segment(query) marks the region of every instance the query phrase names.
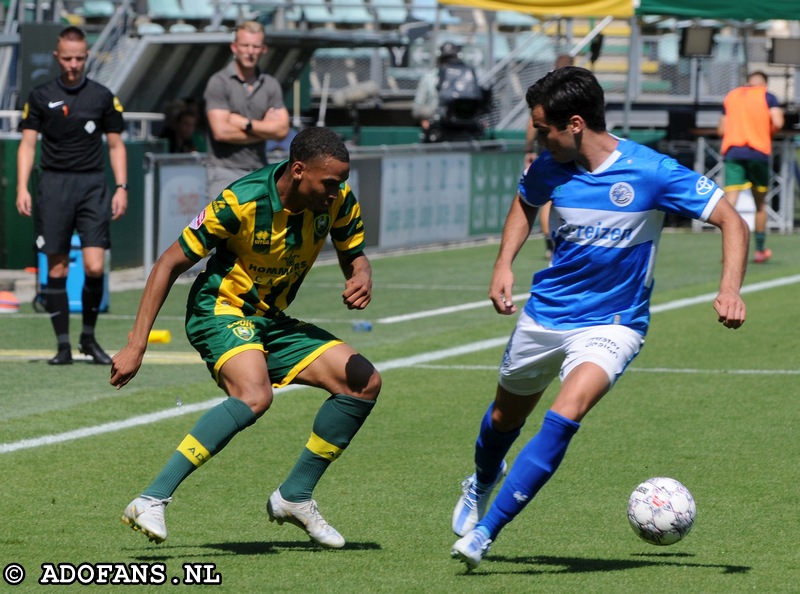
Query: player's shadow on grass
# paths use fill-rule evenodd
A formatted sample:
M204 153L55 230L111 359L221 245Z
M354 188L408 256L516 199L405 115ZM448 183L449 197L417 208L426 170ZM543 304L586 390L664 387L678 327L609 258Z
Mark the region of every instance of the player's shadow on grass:
M330 550L310 541L266 541L262 542L238 542L208 543L201 547L236 555L253 555L274 554L283 551L300 551L317 552ZM371 542L349 542L341 549L334 550L354 551L381 550L381 545Z
M679 567L714 568L720 568L723 574L745 573L750 571L751 567L745 566L693 562L689 560L694 556L687 553L639 553L631 556L638 558L626 559L604 559L573 557L543 556L510 557L493 555L486 558L480 567L479 573L506 573L501 571L492 571L493 567L487 567L487 562L503 562L536 567L531 567L522 571L513 571L512 573L534 574L557 573L581 573L622 571L650 567L674 566Z
M277 554L284 551L302 551L311 553L322 552L327 552L328 550L310 541L254 541L250 542L235 542L207 543L194 546L190 545L182 546L160 546L150 552L133 555L134 559L144 562L165 562L175 559L186 559L188 554L194 558L205 557L218 557L222 554L235 555L262 555ZM332 550L355 551L379 550L383 548L379 544L371 542L347 542L343 548ZM209 549L213 551L206 554L198 554L193 551L197 549Z

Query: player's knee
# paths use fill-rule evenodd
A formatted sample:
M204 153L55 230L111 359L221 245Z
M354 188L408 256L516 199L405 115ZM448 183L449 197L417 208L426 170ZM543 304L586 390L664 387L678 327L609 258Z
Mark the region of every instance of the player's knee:
M368 400L376 400L382 388L382 379L379 373L371 363L366 358L361 355L356 355L349 360L345 370L348 387L348 392L360 398Z
M258 417L262 416L271 406L273 398L273 394L271 389L256 389L254 388L246 391L237 397L250 407L253 413Z
M492 428L501 433L505 433L516 430L523 426L526 420L526 415L515 413L515 412L499 410L496 407L492 414Z
M365 390L362 390L362 397L366 399L373 400L377 399L382 387L382 379L377 370L373 366L373 371L367 383Z
M104 274L104 269L103 265L95 267L88 267L88 266L84 269L85 277L90 278L101 278Z

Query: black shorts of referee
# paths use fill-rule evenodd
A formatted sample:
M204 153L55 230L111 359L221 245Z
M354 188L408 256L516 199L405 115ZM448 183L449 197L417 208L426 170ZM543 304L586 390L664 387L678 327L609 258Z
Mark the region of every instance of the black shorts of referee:
M36 203L36 211L37 249L46 254L69 254L71 247L71 239L73 232L77 232L81 242L81 247L98 247L106 249L110 248L111 195L104 171L70 172L52 170L43 170L39 181Z

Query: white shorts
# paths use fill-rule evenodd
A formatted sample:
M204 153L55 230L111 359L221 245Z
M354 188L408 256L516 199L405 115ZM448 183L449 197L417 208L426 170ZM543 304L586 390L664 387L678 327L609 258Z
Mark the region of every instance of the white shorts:
M627 327L619 325L601 325L563 331L544 328L523 311L509 340L500 366L498 382L501 387L512 394L531 395L545 390L558 374L562 380L576 367L585 362L595 363L606 371L611 387L628 365L636 356L644 343L644 336Z

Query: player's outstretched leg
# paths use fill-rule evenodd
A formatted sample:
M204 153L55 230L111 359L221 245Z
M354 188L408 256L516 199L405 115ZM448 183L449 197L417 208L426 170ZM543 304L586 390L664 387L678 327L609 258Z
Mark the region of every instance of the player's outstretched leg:
M171 500L171 496L183 480L217 453L223 449L237 433L254 423L257 418L247 404L237 398L230 397L210 409L201 417L179 445L164 467L150 486L125 509L122 520L136 530L140 530L157 543L162 542L168 537L164 519L164 508Z
M128 525L135 531L140 531L148 537L150 541L158 544L166 540L167 534L164 512L166 505L171 502L171 498L161 499L145 496L135 498L125 509L122 518L122 522Z

